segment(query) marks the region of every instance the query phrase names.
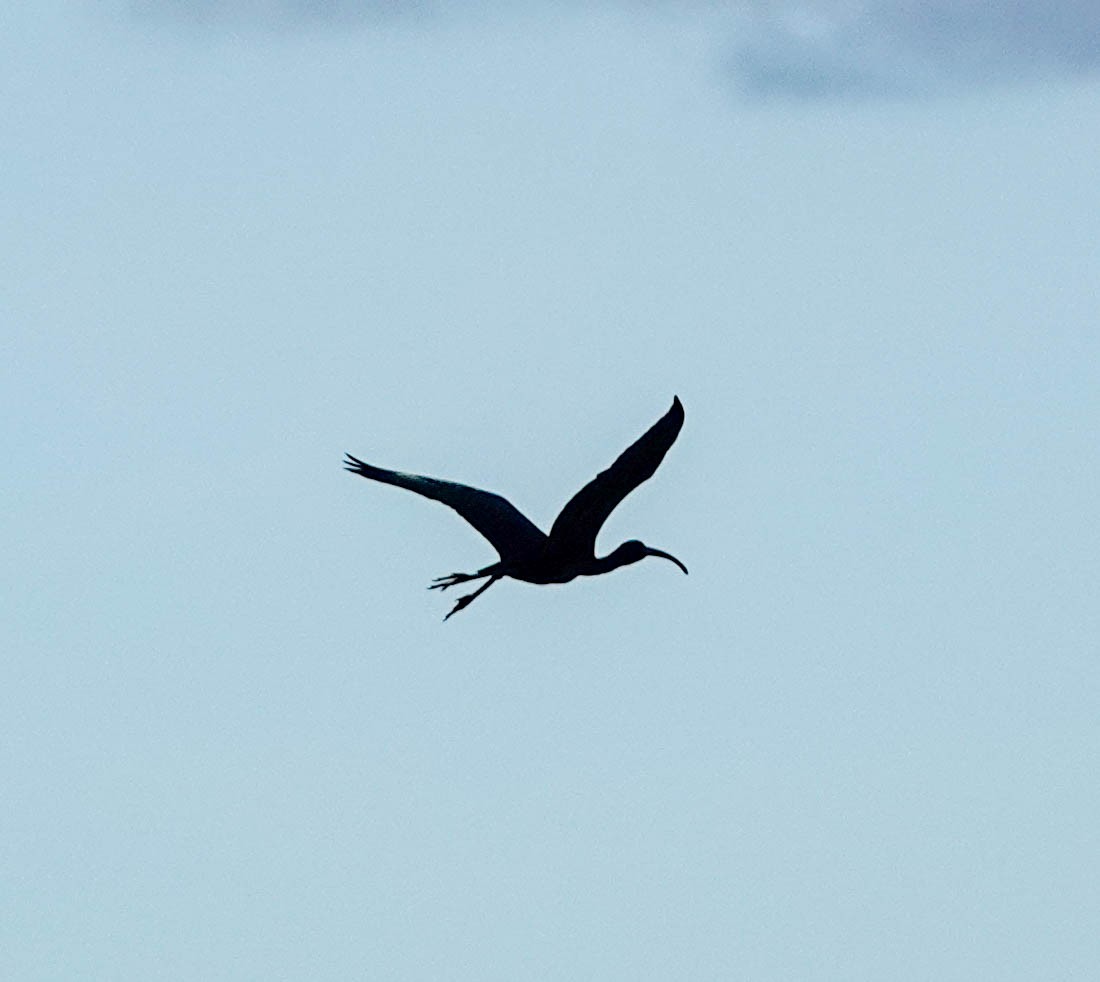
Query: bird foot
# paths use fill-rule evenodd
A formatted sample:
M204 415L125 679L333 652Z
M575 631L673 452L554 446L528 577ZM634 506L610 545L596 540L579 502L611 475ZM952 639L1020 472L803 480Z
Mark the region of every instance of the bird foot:
M500 578L500 574L487 574L483 571L478 574L452 574L448 577L439 578L442 582L435 585L442 589L460 582L478 579L482 576L488 576L487 581L472 593L459 598L454 607L445 617L444 621L463 609L484 592Z
M446 576L436 578L428 588L444 590L452 586L478 578L475 574L452 573Z
M444 622L452 616L463 609L473 601L480 591L473 593L459 598L452 610L444 617Z

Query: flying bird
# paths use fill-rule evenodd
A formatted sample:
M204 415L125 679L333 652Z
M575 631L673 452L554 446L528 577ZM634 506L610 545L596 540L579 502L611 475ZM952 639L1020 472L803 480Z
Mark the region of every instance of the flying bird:
M652 476L679 433L684 421L684 409L676 396L668 412L565 505L547 536L501 495L457 483L375 467L347 453L344 468L368 479L401 487L449 506L475 528L497 551L501 560L472 573L454 573L435 579L429 589L444 590L461 583L488 578L476 591L460 598L444 620L463 609L503 576L535 584L564 583L577 577L602 574L651 556L668 559L687 574L688 570L675 556L630 539L604 557L595 556L596 534L614 509L630 492Z

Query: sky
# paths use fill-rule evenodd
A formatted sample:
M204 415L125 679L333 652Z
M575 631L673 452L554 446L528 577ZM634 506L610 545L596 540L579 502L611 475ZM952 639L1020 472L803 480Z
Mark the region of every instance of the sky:
M0 976L12 980L245 979L1091 979L1100 958L1100 585L1098 336L1100 20L1092 3L355 3L350 0L132 0L94 5L48 0L0 14L0 172L3 502L0 610ZM674 394L685 404L686 426L655 476L616 509L597 542L601 554L632 537L680 557L692 575L656 560L553 588L504 580L444 625L453 598L424 589L433 577L492 563L493 548L445 507L343 472L341 454L499 491L545 530L566 500L666 411Z

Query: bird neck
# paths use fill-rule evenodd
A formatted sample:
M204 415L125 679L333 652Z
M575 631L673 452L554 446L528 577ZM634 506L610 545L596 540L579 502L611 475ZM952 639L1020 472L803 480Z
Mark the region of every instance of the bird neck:
M633 561L624 555L619 548L611 553L602 557L594 557L583 571L582 575L598 575L612 571Z

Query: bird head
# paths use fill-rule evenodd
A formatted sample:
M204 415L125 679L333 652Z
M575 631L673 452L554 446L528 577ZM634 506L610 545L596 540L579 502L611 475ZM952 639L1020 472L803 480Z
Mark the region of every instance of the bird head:
M664 558L676 564L686 576L688 571L684 564L673 556L663 551L649 547L637 540L629 540L619 546L608 558L615 561L614 566L628 565L639 561L649 556Z

